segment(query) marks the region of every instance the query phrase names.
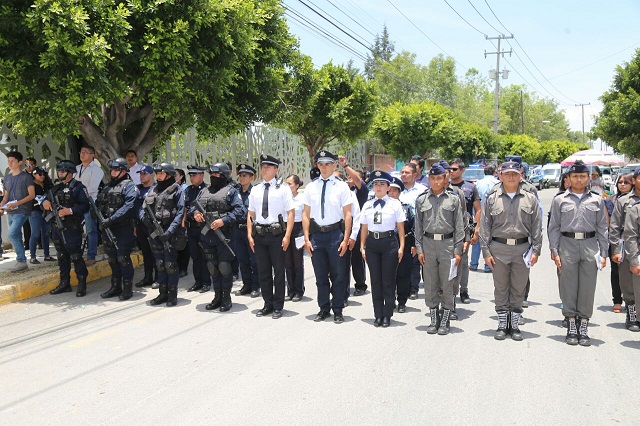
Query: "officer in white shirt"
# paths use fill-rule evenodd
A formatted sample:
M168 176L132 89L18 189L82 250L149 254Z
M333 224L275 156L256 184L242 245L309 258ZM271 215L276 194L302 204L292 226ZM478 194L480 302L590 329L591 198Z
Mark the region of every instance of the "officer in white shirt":
M126 152L125 159L127 160L128 166L130 170L129 174L131 179L136 185L140 185L140 177L138 172L145 166L138 163L138 159L137 152L133 150L129 150Z
M95 149L90 146L83 146L80 150L80 157L81 163L75 167L77 171L75 178L85 185L89 194L94 201L97 199L100 185L104 176L104 172L99 164L95 159ZM90 210L84 216L85 226L87 237L87 259L86 264L89 266L95 263L97 253L98 241L98 228L96 219L93 218Z

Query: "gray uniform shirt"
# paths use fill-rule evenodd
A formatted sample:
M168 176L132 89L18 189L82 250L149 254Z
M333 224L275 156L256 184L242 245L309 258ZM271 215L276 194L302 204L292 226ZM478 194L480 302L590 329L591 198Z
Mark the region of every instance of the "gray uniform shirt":
M494 237L509 239L531 238L531 242L534 254L539 255L541 250L542 241L541 217L537 198L534 194L525 190L520 185L512 199L506 192L502 183L486 197L481 216L479 236L484 258L492 256L490 248L491 242Z
M463 216L464 212L458 195L447 189L439 196L435 195L430 189L416 199L415 236L417 253L423 253L422 240L425 232L436 234L443 234L454 233L454 254L462 255L462 243L465 237L464 229Z
M621 239L625 240L622 236L625 224L625 219L626 213L629 207L640 200L640 196L636 195L635 190L626 195L621 196L616 199L610 221L609 238L612 250L612 254L621 254Z
M580 198L569 191L559 194L553 199L551 207L551 214L548 229L549 244L552 253L556 254L559 247L561 232L596 232L596 236L600 250L600 255L605 258L608 254L608 235L607 212L603 200L601 196L592 192L587 192Z
M640 245L638 240L640 237L640 201L635 202L630 204L626 210L624 229L622 237L625 242L625 257L629 262L631 266L640 266L640 261L638 257L640 254Z

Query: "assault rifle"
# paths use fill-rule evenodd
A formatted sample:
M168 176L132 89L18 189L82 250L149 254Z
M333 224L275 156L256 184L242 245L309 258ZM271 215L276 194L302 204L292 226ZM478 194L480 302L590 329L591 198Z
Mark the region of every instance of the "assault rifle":
M97 207L94 201L85 188L85 192L89 200L90 206L92 210L96 216L100 225L104 223L105 219L101 212ZM103 231L108 240L109 240L116 250L118 250L117 241L115 236L110 228L106 227Z
M201 232L205 236L211 229L211 224L216 220L220 218L220 215L217 213L207 213L205 209L199 201L200 200L194 200L193 204L199 212L200 211L204 216L205 220L205 225ZM226 238L222 232L219 228L214 230L213 230L215 234L218 238L225 246L234 257L236 256L233 250L229 245L230 240Z
M64 226L63 222L58 213L62 207L58 203L51 189L50 188L47 192L49 198L52 205L52 212L45 217L45 221L49 222L53 219L55 219L56 226L58 229L62 238L63 244L66 245L67 241L64 232Z
M150 205L143 203L145 212L152 224L154 229L154 231L150 234L150 238L157 238L161 237L164 233L164 231L159 223L156 218L155 215L151 209ZM166 251L170 251L171 247L168 241L162 241L163 246Z

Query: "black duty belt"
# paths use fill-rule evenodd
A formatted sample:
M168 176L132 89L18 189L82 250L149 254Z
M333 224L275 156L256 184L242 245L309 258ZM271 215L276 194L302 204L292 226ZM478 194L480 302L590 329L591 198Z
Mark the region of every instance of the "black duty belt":
M523 244L528 243L529 240L528 237L525 237L517 239L513 239L496 237L492 237L492 240L497 242L500 243L512 246L520 245Z
M373 238L377 240L391 237L395 235L395 231L393 230L389 230L391 231L385 231L381 232L375 231L368 231L368 236Z
M245 223L240 223L239 225L238 223L238 228L242 229L246 229L247 228L247 224Z
M284 233L285 231L279 223L276 223L267 225L256 224L254 225L257 235L262 236L268 235L272 235L276 236Z
M596 231L591 231L593 232L562 232L561 235L570 238L578 240L580 240L592 238L596 236Z
M325 233L333 231L340 228L341 224L341 222L336 222L336 223L329 225L324 226L320 225L317 226L316 232Z
M453 238L454 234L453 232L446 234L435 234L427 232L424 232L424 236L430 239L439 241Z

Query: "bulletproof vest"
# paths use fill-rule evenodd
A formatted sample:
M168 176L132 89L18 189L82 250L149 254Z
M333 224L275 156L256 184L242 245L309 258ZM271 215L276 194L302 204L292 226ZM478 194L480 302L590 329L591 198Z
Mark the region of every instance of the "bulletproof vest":
M56 185L53 190L54 196L58 205L65 208L70 208L76 205L76 201L73 196L73 190L77 183L77 180L71 180L68 186L64 184L60 184Z
M156 218L162 226L166 226L171 223L178 213L177 207L173 196L180 186L175 182L162 192L158 194L156 193L157 187L151 189L145 198L145 203L151 206Z
M229 192L233 187L230 184L212 194L209 187L206 191L202 191L199 201L208 213L216 212L220 214L228 213L232 210L231 206L227 201L227 196Z
M103 216L107 218L111 216L124 205L125 199L122 194L127 184L132 181L128 179L125 179L114 186L107 185L103 190L99 192L97 199L97 203Z

